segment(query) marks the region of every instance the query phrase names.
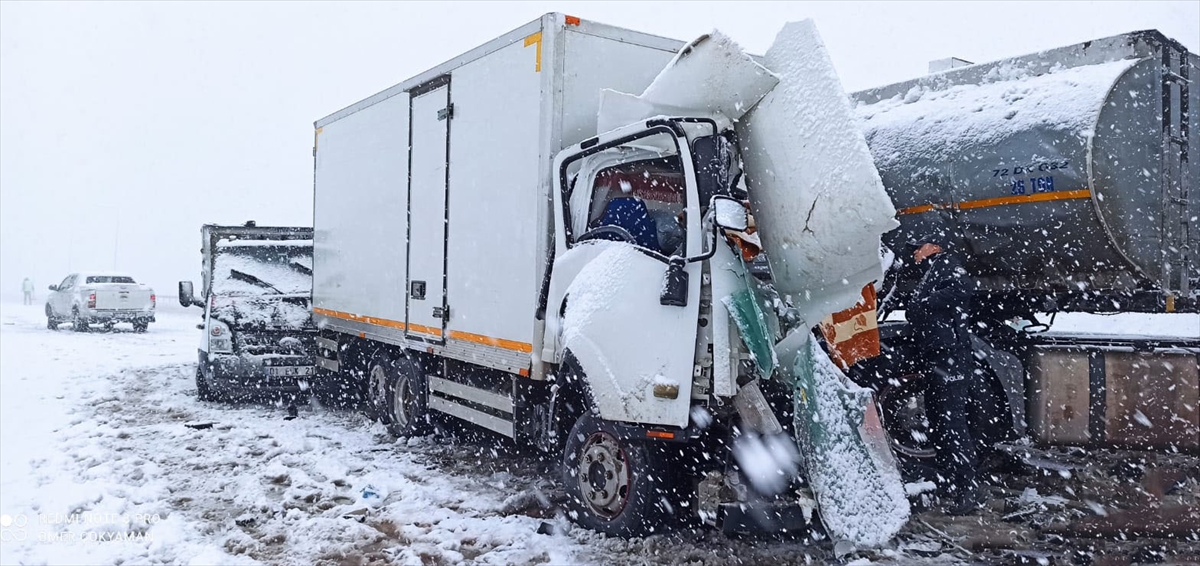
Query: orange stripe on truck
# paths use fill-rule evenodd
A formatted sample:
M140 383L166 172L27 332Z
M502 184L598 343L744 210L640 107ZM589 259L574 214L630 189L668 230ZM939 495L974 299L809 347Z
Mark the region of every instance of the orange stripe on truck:
M314 307L314 313L350 321L440 336L442 335L442 329L415 324L406 324L402 322L386 319L342 312L324 308ZM453 339L491 346L523 353L532 353L532 344L458 331L451 331L448 336Z
M450 338L482 344L525 353L531 353L533 348L531 344L474 334L458 331L450 331Z
M934 210L949 209L965 210L1029 203L1063 200L1084 199L1091 198L1091 191L1087 189L1082 190L1041 193L1029 195L1019 195L969 201L958 203L934 203L904 208L898 211L898 215L917 214Z

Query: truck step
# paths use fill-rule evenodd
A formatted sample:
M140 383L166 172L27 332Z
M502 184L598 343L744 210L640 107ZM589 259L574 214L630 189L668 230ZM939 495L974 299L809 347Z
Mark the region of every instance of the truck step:
M317 337L316 340L317 345L322 348L336 354L339 349L338 341L323 337Z
M497 393L465 385L434 376L428 376L429 390L446 396L454 397L485 406L510 414L513 412L513 404L511 398Z
M430 395L428 402L428 408L445 413L501 434L510 438L514 437L514 428L512 422L454 402L441 397Z
M318 357L316 361L317 365L318 366L324 369L335 372L339 371L340 365L338 361L324 358Z

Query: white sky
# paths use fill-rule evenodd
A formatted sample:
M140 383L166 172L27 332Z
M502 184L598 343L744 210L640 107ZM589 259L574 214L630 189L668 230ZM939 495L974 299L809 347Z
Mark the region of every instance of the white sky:
M160 294L173 294L177 279L198 279L201 223L311 224L313 121L431 67L552 10L686 41L717 27L753 52L764 53L784 21L815 18L848 92L925 74L927 61L952 56L982 62L1141 29L1157 29L1200 52L1200 2L878 3L630 3L287 3L27 3L0 1L0 294L17 292L23 277L32 275L42 294L70 270L120 268L152 284Z

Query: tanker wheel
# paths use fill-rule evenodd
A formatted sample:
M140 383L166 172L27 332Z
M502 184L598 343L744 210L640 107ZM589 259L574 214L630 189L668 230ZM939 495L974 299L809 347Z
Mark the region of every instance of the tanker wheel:
M881 420L891 440L892 448L901 459L920 461L927 464L933 462L936 452L929 437L930 425L925 413L924 391L925 385L921 374L908 374L888 380L878 392L877 397Z
M613 423L601 419L586 411L576 422L567 438L562 464L563 482L568 496L566 504L571 518L580 526L612 536L640 536L656 533L669 516L665 495L673 486L669 485L674 475L668 472L665 458L645 442L623 437Z

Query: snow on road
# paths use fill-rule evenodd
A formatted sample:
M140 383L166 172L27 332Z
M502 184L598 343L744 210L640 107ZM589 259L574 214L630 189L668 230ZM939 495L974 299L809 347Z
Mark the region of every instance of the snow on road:
M286 410L268 403L232 405L197 402L194 387L197 312L162 312L148 333L47 331L40 308L7 303L0 306L0 512L10 518L0 550L0 563L229 564L581 564L689 563L702 564L801 562L828 557L824 545L727 539L708 529L633 540L611 539L567 525L550 504L560 498L553 465L490 435L445 434L426 439L396 440L357 412L303 406L298 419L285 421ZM562 527L559 534L537 534L544 520Z

